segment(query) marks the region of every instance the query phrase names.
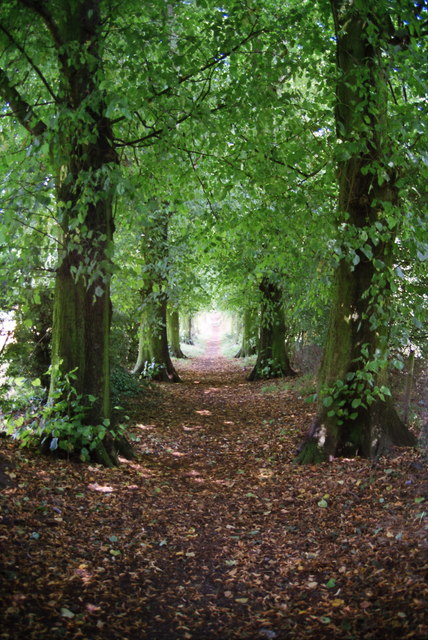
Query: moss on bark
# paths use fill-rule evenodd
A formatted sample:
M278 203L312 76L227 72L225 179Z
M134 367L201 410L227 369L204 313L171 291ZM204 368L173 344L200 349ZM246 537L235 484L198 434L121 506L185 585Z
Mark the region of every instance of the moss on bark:
M258 333L257 321L258 319L256 310L248 307L244 309L243 318L242 340L240 349L235 356L237 358L243 358L251 356L257 353Z
M285 346L285 338L286 330L284 318L281 287L268 278L264 278L259 286L262 296L259 339L258 344L258 353L256 363L248 378L249 382L260 379L266 379L296 375L291 366Z
M415 439L401 421L386 390L388 300L390 293L389 279L392 269L395 237L385 220L398 203L395 169L388 161L389 149L387 112L387 60L383 54L386 34L383 30L387 23L382 7L374 0L357 5L341 0L330 0L336 27L338 76L336 114L337 131L344 148L353 149L338 165L339 195L339 217L342 246L342 256L336 271L335 290L326 344L319 376L320 401L317 418L310 430L298 458L299 462L316 462L319 456L314 444L323 451L324 460L330 456L354 456L375 457L392 445L407 446L415 444Z
M170 353L172 357L180 359L185 359L186 357L181 348L180 341L180 329L179 314L178 310L171 308L167 307L167 332L169 348Z

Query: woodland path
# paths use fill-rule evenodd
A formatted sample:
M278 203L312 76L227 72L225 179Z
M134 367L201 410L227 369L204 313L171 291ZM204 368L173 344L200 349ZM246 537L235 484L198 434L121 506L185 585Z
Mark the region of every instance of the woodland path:
M7 441L2 444L12 485L0 492L0 640L287 640L424 639L428 638L426 526L423 498L427 496L426 468L420 454L410 451L372 467L367 460L338 460L314 468L293 465L295 450L311 418L311 406L303 403L300 380L247 383L240 361L219 356L219 329L215 327L203 356L175 363L184 382L177 384L157 383L151 395L132 401L129 414L138 458L115 469L54 459L23 451Z

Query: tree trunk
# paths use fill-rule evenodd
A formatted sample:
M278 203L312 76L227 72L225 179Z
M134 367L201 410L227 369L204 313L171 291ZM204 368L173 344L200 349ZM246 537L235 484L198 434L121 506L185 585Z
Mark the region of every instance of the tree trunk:
M111 251L113 232L112 207L113 191L105 187L106 175L111 175L118 163L118 158L111 142L112 138L111 123L104 117L105 107L98 85L97 71L93 67L92 58L99 58L98 36L101 25L99 6L95 0L81 0L68 6L62 17L65 21L59 25L66 42L78 44L80 53L76 54L72 49L58 52L62 73L62 87L68 108L58 119L58 144L52 155L57 167L57 195L62 236L62 243L56 277L53 319L51 394L55 389L59 374L76 369L75 385L78 392L96 398L87 417L88 423L96 424L111 415L110 398L109 346L111 311L110 295ZM80 112L79 127L73 126L76 112Z
M166 295L161 295L155 307L156 313L153 326L154 328L150 333L150 348L155 369L152 379L167 382L181 382L180 378L171 360L168 347L167 330L167 320L166 316L167 302Z
M168 382L181 382L180 378L172 362L169 352L167 334L167 322L166 311L167 305L166 296L163 292L153 291L154 283L147 284L142 292L143 302L143 315L140 330L139 351L136 365L133 370L133 374L142 373L154 380Z
M134 374L144 374L147 368L147 365L151 363L152 357L150 342L150 317L151 309L148 305L148 297L151 292L147 289L140 292L143 300L143 308L139 330L139 339L137 360L132 372Z
M279 286L268 278L263 278L260 288L262 295L260 326L257 361L252 371L248 377L249 381L289 376L295 375L285 348L285 338L286 330L284 318L282 299L282 292Z
M192 345L194 344L193 339L193 321L192 316L190 313L184 317L183 324L183 342L186 344Z
M408 359L407 366L407 371L405 387L404 391L403 404L403 421L406 426L409 422L409 416L414 376L415 358L415 353L414 349L411 349Z
M51 398L58 387L60 375L75 370L74 386L79 394L96 398L84 418L88 424L97 425L111 418L110 396L109 345L111 311L110 292L112 240L113 234L112 205L118 158L112 143L113 137L111 123L105 116L106 108L104 93L101 88L102 74L100 37L103 23L98 0L78 0L53 8L53 4L20 0L32 13L35 20L41 20L51 37L60 72L60 87L57 93L58 107L48 126L37 118L32 108L21 95L4 71L0 69L0 91L6 97L21 124L35 137L43 136L49 146L52 171L56 181L60 247L56 277L53 312ZM111 439L99 453L106 463L115 463L116 449L122 445Z
M175 358L184 359L186 358L186 356L181 349L180 342L180 333L179 312L175 309L168 306L167 309L167 333L168 337L169 349L171 356Z
M235 358L243 358L251 356L257 353L258 332L257 331L257 314L256 310L249 307L245 307L243 317L242 339L241 346L238 352L235 356Z
M387 222L389 212L397 206L396 176L389 160L389 145L387 127L387 61L383 55L385 34L381 32L387 21L377 0L369 0L363 5L348 4L345 0L331 0L336 27L338 76L336 114L337 134L342 143L338 148L343 157L338 166L339 188L339 227L341 231L342 253L335 277L335 291L324 355L319 374L319 402L318 415L298 456L298 462L311 463L326 459L330 456L377 456L390 445L413 445L416 441L398 417L386 386L388 305L395 236Z
M141 235L142 241L141 252L144 257L145 266L142 276L143 285L141 289L143 315L142 319L139 348L139 353L134 373L145 373L153 380L172 382L180 382L180 378L175 369L169 354L167 332L167 295L166 291L169 265L168 252L168 232L169 216L166 203L161 203L154 197L148 204L150 214L145 221Z

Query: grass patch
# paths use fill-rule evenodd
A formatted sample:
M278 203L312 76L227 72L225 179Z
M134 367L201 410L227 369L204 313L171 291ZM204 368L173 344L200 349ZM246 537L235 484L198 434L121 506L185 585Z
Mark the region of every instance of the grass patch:
M316 378L312 373L308 373L292 379L284 380L274 380L260 388L262 393L277 393L287 391L292 391L297 394L301 398L305 398L312 396L316 393Z
M206 345L206 340L197 339L193 344L181 343L181 348L184 354L189 358L194 358L203 355ZM182 363L183 363L183 359L175 359Z

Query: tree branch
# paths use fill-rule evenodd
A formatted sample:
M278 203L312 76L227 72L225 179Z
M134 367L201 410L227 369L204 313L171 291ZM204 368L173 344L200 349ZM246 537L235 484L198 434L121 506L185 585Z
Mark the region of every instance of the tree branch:
M64 44L63 38L61 36L60 31L49 12L46 9L46 2L43 0L18 0L22 5L32 10L36 13L42 18L51 34L55 44L57 48L62 47Z
M0 29L9 39L14 45L22 54L26 58L30 65L34 70L39 77L49 93L55 102L59 102L57 97L52 89L38 66L33 61L29 56L24 49L16 40L10 32L4 26L0 24Z
M12 84L8 76L4 70L0 68L0 94L3 98L10 106L15 116L25 129L34 136L37 137L45 133L47 128L45 123L41 120L33 110L32 106L26 102Z
M260 35L264 32L264 28L257 31L251 31L247 36L228 51L212 59L196 70L183 75L178 78L177 84L180 85L203 72L219 64L228 58L242 46L255 37ZM169 93L174 90L175 87L168 87L159 92L155 92L148 100L149 103L156 98Z

